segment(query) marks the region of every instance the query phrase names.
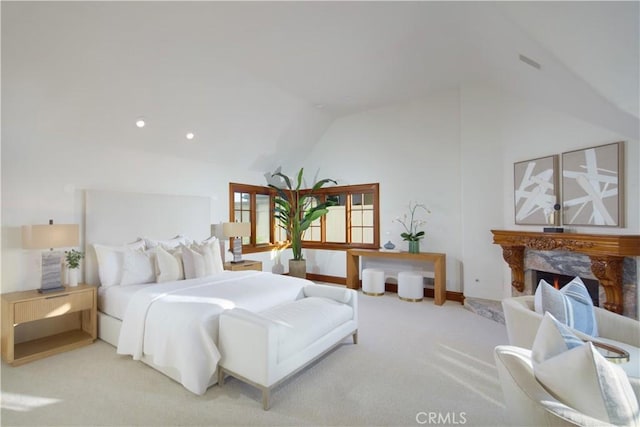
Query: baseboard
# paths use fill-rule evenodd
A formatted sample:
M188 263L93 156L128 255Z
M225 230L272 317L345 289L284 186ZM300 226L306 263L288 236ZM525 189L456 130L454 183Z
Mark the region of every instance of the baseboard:
M307 273L307 279L315 281L330 283L346 286L346 278L336 276L332 276L309 273ZM464 294L460 292L446 291L446 300L458 302L464 305ZM385 283L385 292L397 293L397 284L393 283ZM424 288L424 296L428 298L434 298L434 290L430 288Z
M324 282L328 283L332 283L346 286L346 278L335 276L322 275L320 274L307 273L306 277L308 280Z

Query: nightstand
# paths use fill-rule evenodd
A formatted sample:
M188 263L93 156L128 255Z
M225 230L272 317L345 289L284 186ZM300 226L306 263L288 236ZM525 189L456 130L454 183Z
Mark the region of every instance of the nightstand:
M262 271L262 262L253 260L245 260L241 263L237 263L225 262L224 265L224 269L233 271L252 270Z
M2 357L5 362L15 366L90 344L97 338L97 287L83 284L75 287L65 287L64 291L46 294L40 293L36 290L14 292L1 295L2 313L1 337L2 349ZM21 328L39 332L36 337L20 342ZM63 330L54 324L64 324Z

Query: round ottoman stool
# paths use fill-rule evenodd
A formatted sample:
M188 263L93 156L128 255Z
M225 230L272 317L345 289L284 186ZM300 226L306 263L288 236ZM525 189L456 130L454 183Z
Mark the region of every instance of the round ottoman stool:
M417 273L408 271L398 273L398 297L404 301L417 302L422 301L424 296L423 283L423 276Z
M385 291L385 274L383 270L379 269L370 268L362 269L362 288L363 294L371 296L380 296L384 295Z

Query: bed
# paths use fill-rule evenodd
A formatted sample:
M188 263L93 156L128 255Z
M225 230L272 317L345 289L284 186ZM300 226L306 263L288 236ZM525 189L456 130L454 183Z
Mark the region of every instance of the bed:
M204 277L165 281L161 283L136 283L115 285L99 271L96 249L103 245L121 246L130 243L139 249L137 242L146 238L167 239L177 234L201 242L211 236L211 199L204 197L129 193L91 190L85 192L85 281L90 284L102 284L98 289L98 337L115 346L119 354L130 355L177 381L194 394L202 394L217 381L217 363L220 358L217 346L218 315L225 310L237 307L252 311L260 311L300 298L304 286L313 283L307 280L255 271L224 271L220 259L218 269ZM124 284L124 275L117 280Z

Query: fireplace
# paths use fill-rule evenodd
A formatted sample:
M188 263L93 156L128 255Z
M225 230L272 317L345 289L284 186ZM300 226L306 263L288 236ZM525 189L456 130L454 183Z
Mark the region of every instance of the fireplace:
M533 270L533 282L535 285L534 294L539 284L540 280L544 280L555 288L557 289L561 289L576 277L572 276L537 270ZM599 307L599 282L596 280L581 277L581 279L585 285L594 305Z
M531 283L531 270L551 271L555 273L592 278L599 282L599 305L603 308L638 320L638 271L635 257L640 256L640 235L583 234L579 233L549 233L514 230L492 230L494 244L501 245L503 258L511 269L511 279L512 291L515 295L532 293L534 287ZM538 269L524 260L528 252L548 253L550 262ZM562 252L582 257L587 263L583 266L578 265L568 271ZM530 287L526 287L527 280Z

